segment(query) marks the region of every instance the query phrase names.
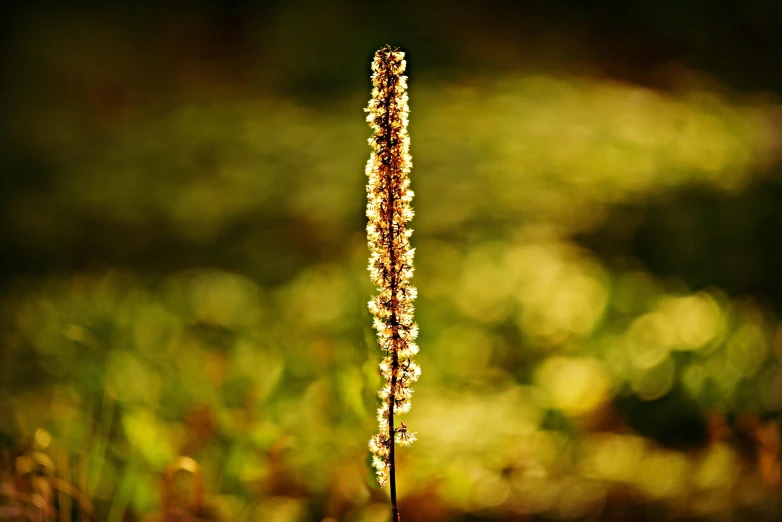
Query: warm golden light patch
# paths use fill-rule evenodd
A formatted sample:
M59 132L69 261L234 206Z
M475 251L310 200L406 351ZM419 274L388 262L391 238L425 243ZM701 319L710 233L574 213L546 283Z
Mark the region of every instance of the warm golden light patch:
M585 358L551 357L538 370L537 380L540 386L548 393L552 406L567 413L576 415L586 413L593 410L607 399L611 385L609 374L604 365L595 359Z

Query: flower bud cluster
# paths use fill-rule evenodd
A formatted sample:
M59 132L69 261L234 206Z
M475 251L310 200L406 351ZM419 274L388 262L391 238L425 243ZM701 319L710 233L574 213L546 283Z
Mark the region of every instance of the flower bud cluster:
M408 431L404 423L394 427L394 416L410 411L411 385L420 376L420 367L412 361L419 348L415 343L419 329L413 321L413 303L418 292L410 283L413 273L414 250L410 245L411 230L405 227L414 214L410 204L414 196L408 176L413 163L409 152L407 78L403 74L406 65L403 52L387 46L376 52L372 67L372 98L367 109L367 120L374 132L368 143L373 149L365 171L368 177L367 234L370 253L369 268L371 280L378 288L378 292L369 303L380 348L386 353L380 365L380 372L387 381L378 393L382 403L378 411L379 432L368 442L380 486L386 485L393 460L393 444L409 445L416 439L415 434Z

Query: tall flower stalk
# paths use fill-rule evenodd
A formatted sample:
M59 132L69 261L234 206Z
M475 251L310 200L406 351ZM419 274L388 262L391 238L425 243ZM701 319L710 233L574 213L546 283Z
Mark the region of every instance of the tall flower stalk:
M409 245L412 231L405 226L413 217L411 203L413 196L408 175L413 165L409 154L407 77L403 75L406 65L403 51L386 46L376 52L372 66L372 98L369 103L367 121L374 132L369 141L372 151L366 170L368 178L367 233L370 252L369 267L372 281L379 289L369 304L378 338L378 344L385 356L380 364L380 372L386 381L378 393L382 403L378 410L379 431L369 442L378 484L384 487L389 481L394 522L399 518L396 502L395 444L407 446L417 439L404 423L395 424L395 417L410 411L411 383L419 379L420 367L412 361L419 348L415 343L419 328L413 321L415 289L410 283L413 273L414 249Z

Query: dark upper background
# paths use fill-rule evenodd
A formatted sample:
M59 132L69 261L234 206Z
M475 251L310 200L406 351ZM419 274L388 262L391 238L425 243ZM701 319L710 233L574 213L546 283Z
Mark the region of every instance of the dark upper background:
M15 274L77 269L105 263L168 270L195 264L231 264L219 256L216 244L193 244L163 227L147 224L144 231L70 210L38 209L52 219L72 222L66 239L55 233L30 242L25 226L6 211L21 196L48 191L61 166L37 149L32 119L45 135L47 126L58 125L65 135L69 124L79 129L84 139L98 147L122 124L166 113L189 99L207 103L234 97L256 97L270 92L299 103L334 111L350 111L363 104L367 66L372 50L387 42L400 43L414 55L408 72L413 79L446 80L503 76L516 70L615 79L661 90L672 89L677 70L693 70L712 78L733 95L774 98L782 87L782 70L775 65L782 51L782 4L772 1L703 1L427 2L209 2L137 2L132 6L112 6L102 2L4 2L2 9L2 179L2 279L7 280ZM608 259L629 253L640 258L656 273L682 277L693 285L718 284L735 293L763 293L780 303L782 282L777 275L780 253L776 239L781 220L775 210L781 190L773 180L726 201L718 196L687 190L675 199L642 209L617 207L605 227L579 239ZM748 270L738 270L722 256L737 250L747 253ZM618 231L612 224L626 222L626 213L637 226ZM683 233L672 213L694 224ZM249 234L238 225L232 234Z

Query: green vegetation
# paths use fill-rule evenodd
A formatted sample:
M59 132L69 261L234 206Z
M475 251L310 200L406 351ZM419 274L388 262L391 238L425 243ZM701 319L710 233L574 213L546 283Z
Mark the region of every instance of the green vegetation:
M717 83L692 81L668 92L566 71L533 71L520 67L502 74L455 78L411 72L411 145L415 168L416 321L421 324L419 365L425 370L409 418L419 441L397 454L398 500L405 522L467 520L723 520L774 520L779 512L782 349L776 266L760 255L769 237L777 239L779 194L774 105L732 94ZM377 489L365 442L376 429L378 349L366 303L374 291L366 273L365 165L367 129L361 118L366 60L354 88L322 104L306 102L280 88L257 92L244 85L216 85L188 68L195 80L152 91L144 101L119 103L78 83L41 101L19 95L4 166L2 291L0 309L0 519L45 513L60 520L152 521L178 515L223 520L372 522L388 519L387 489ZM97 89L113 64L74 58L103 48L58 48L56 60L29 42L23 48L41 59L19 79L20 86L64 62L97 68L72 73Z

